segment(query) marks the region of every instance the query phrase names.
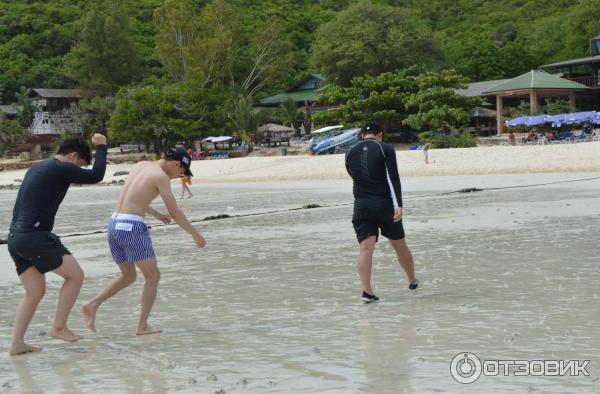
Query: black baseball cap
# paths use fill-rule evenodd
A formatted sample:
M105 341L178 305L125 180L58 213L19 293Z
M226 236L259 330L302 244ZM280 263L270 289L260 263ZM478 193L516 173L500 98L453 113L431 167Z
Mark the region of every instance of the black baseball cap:
M367 134L376 134L380 133L384 131L381 125L377 123L371 122L369 123L367 123L364 127L364 133Z
M173 148L168 148L165 152L165 160L175 160L180 161L184 170L184 174L187 176L193 176L192 171L191 173L190 167L192 159L190 155L182 148L177 148L171 147Z

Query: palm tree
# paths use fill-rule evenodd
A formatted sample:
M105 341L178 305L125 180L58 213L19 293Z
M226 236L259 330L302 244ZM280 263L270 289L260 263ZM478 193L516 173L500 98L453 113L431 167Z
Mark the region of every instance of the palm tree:
M17 100L17 104L14 108L18 111L17 118L23 127L27 128L31 125L34 115L37 110L38 109L34 106L29 98L30 92L31 94L31 89L22 86L19 91L15 95Z
M294 129L294 122L298 120L302 115L302 108L298 108L295 101L289 96L286 100L281 103L278 109L278 113L279 117L284 124L289 124Z

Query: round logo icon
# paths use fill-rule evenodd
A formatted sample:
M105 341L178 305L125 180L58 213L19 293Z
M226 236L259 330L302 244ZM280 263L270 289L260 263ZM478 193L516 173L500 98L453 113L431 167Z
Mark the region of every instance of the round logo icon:
M453 357L450 366L450 372L453 378L458 382L464 384L469 384L474 382L481 376L482 370L482 364L480 359L475 354L468 352L462 352Z

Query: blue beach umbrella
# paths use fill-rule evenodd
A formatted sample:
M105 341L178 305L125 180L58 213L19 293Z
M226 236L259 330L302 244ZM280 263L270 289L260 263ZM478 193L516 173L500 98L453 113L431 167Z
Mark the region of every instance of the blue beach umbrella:
M578 112L567 114L565 114L565 119L564 123L571 124L580 124L589 122L595 118L596 118L596 112L592 111L586 111L584 112Z
M552 127L556 127L554 128L560 127L564 122L565 124L565 120L568 114L556 114L558 115L554 115L550 116L548 120L552 123Z
M525 125L528 126L533 126L543 124L548 122L549 115L544 114L542 115L530 116L526 118Z
M509 127L514 127L522 125L523 125L527 124L525 123L528 117L526 116L523 116L508 120L505 122L508 128Z

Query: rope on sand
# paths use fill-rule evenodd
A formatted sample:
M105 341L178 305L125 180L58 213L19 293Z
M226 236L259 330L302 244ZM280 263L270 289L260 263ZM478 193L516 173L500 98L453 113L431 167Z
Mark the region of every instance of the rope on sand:
M600 175L595 177L585 178L570 180L541 183L516 186L510 186L487 188L465 188L453 191L432 194L409 196L403 198L406 200L410 200L434 197L440 197L455 194L460 194L497 190L534 187L558 184L588 181L600 179ZM352 201L347 203L342 203L325 205L313 204L308 204L301 207L276 210L236 215L220 214L221 215L210 216L200 219L191 219L189 223L196 223L206 221L230 219L255 216L259 216L310 209L328 208L352 205ZM94 231L62 235L61 238L66 238L106 233L108 230L96 230ZM147 227L154 228L168 226L173 224L158 224ZM6 239L0 239L0 245L8 243Z

